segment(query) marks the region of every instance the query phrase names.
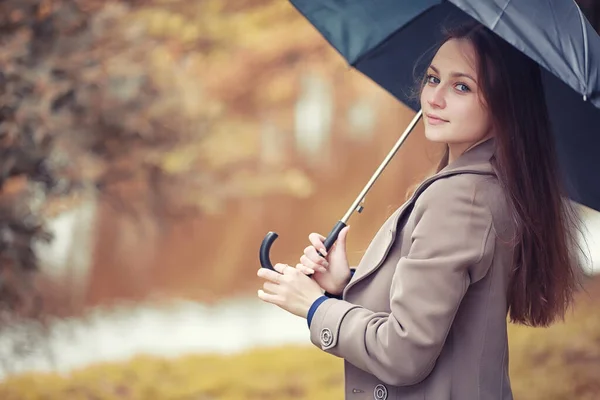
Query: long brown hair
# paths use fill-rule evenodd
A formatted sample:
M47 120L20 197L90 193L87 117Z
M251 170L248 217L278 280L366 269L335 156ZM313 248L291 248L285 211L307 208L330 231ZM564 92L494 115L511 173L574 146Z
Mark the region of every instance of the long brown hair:
M477 22L473 22L445 30L445 41L452 39L468 40L474 47L477 57L478 78L484 101L490 112L496 135L495 142L496 148L492 163L507 199L515 226L514 250L508 296L510 321L532 326L547 326L558 318L563 318L581 281L582 273L580 254L582 250L577 240L581 222L571 202L567 200L560 176L558 161L546 106L540 68L537 64L487 28ZM443 158L438 167L438 172L445 164Z

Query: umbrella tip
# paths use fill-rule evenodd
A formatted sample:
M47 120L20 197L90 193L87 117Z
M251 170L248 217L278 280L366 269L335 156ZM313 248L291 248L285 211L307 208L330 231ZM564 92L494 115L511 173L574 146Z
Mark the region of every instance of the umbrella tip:
M587 95L584 94L583 97L583 101L587 101Z

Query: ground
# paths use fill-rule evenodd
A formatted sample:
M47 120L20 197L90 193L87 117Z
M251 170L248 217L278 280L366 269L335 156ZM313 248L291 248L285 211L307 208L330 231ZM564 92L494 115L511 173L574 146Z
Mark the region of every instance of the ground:
M227 356L205 355L191 355L175 359L165 359L141 356L125 363L94 365L66 376L47 374L25 374L6 380L0 387L0 397L4 400L93 400L116 400L120 399L139 400L214 400L280 400L295 399L318 400L343 399L343 365L341 360L312 347L287 347L260 349ZM510 374L515 398L527 400L591 400L600 398L600 312L600 275L587 282L584 291L578 294L576 306L565 321L544 329L510 325Z

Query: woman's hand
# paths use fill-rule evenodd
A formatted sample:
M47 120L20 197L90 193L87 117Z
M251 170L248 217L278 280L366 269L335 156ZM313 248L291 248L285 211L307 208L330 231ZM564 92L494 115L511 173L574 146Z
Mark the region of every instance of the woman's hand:
M256 274L267 281L263 285L264 290L258 290L258 297L263 301L274 304L291 313L301 317L306 318L309 310L314 301L324 294L317 283L297 269L285 264L276 264L274 267L275 271L265 268L260 268Z
M300 264L296 264L296 268L305 274L314 274L313 278L319 285L323 289L329 293L336 295L341 294L343 290L350 280L351 273L346 253L346 241L349 225L341 230L338 238L330 250L328 255L323 244L326 238L316 233L310 233L309 238L311 245L305 248L304 253L300 259ZM317 251L324 255L326 258L321 257Z

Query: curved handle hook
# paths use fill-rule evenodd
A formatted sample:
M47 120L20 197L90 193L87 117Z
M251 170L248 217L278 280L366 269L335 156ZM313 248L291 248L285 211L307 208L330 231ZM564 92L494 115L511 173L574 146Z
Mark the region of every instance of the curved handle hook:
M259 256L260 262L262 267L274 270L273 266L270 260L270 250L272 245L279 236L274 232L269 232L265 237L262 242L259 252ZM324 246L328 252L336 241L341 231L346 225L343 221L338 221L324 242Z
M273 266L270 260L270 250L273 243L278 238L278 234L274 232L269 232L265 237L260 247L259 253L259 257L260 261L262 267L274 270Z

